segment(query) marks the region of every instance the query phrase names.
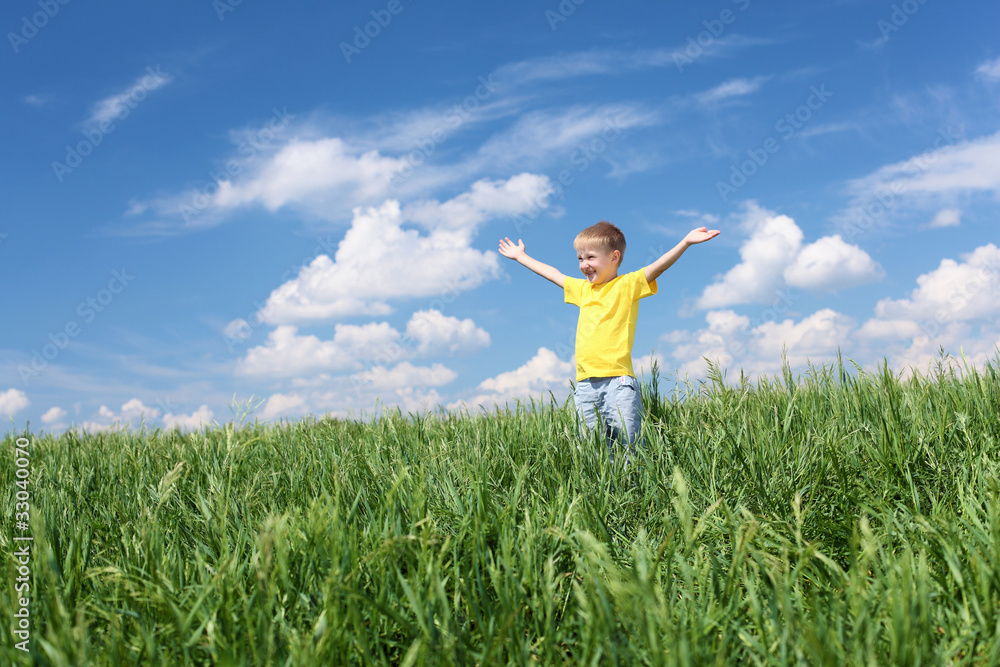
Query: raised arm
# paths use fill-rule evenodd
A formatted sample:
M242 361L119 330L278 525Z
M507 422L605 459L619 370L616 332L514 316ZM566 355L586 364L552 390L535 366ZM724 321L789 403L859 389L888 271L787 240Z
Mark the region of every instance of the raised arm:
M561 288L564 287L566 276L553 267L532 258L525 253L525 247L523 241L519 239L517 246L507 237L500 241L499 252L506 257L512 259L541 276L549 280Z
M691 231L681 242L654 262L645 267L644 271L647 282L652 282L677 261L689 246L710 240L719 234L720 230L707 230L706 226Z

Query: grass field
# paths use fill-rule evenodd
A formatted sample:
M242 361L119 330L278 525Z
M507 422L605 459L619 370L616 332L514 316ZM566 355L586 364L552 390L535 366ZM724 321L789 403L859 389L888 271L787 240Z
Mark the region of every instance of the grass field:
M7 555L0 607L3 664L101 665L272 664L634 664L1000 665L1000 363L958 375L941 369L903 381L887 370L870 374L836 365L753 384L713 380L682 393L661 397L656 379L644 385L647 446L627 470L615 469L597 442L578 442L573 434L572 406L551 403L493 414L408 416L388 414L371 421L308 420L284 425L233 424L194 433L147 431L31 438L32 549L31 654L13 649L15 560ZM4 506L15 506L15 434L9 434L0 465ZM0 518L4 554L13 552L13 511Z

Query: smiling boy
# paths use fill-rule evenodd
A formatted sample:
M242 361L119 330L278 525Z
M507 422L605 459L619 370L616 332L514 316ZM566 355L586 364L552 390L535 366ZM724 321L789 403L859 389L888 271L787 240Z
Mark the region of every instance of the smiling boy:
M641 401L631 359L639 300L657 293L656 279L674 263L692 245L708 241L721 232L703 227L693 230L675 247L644 268L624 275L618 275L626 245L623 233L613 224L603 221L581 231L573 241L583 278L569 278L556 269L527 255L522 239L516 245L507 238L500 241L499 252L564 289L565 302L580 306L576 338L576 385L574 400L580 420L589 429L594 429L600 417L605 434L612 440L620 440L630 446L638 439L641 428Z

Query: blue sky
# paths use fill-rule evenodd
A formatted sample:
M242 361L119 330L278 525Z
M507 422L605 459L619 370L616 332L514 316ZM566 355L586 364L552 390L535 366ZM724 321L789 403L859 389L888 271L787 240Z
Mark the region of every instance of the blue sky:
M805 3L720 0L712 3L579 2L427 3L416 1L278 5L230 0L159 3L33 1L6 3L2 14L5 142L0 188L6 208L0 227L4 324L0 350L0 411L13 428L99 430L123 423L188 428L233 419L230 404L256 398L261 419L370 414L377 403L409 410L486 405L569 390L576 314L556 287L496 253L499 238L523 239L530 255L575 276L578 270L571 240L580 229L606 218L626 232L625 271L641 269L699 225L723 230L718 239L690 249L659 281L659 294L641 302L634 357L657 359L670 378L705 376L706 358L758 376L780 370L782 348L797 371L842 355L870 368L886 359L898 371L927 367L940 348L983 364L1000 343L1000 258L996 226L1000 187L1000 7L993 3L850 0Z

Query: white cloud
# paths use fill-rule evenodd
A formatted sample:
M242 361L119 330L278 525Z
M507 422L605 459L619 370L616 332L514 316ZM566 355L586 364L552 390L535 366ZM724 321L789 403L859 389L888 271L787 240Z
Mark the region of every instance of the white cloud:
M706 359L725 369L734 370L742 369L749 375L780 372L783 350L789 364L794 368L801 368L810 362L825 363L836 354L837 349L848 343L856 325L853 319L830 309L823 309L798 321L791 319L759 322L729 310L709 311L706 315L707 327L694 331L674 331L662 336L661 340L672 346L671 355L677 364L680 377L704 377L707 371Z
M917 278L918 287L914 289L908 299L882 299L875 307L875 319L882 321L890 320L931 321L941 323L947 321L970 321L1000 317L1000 249L991 243L962 256L963 262L947 259L942 260L938 268Z
M976 72L983 77L987 79L1000 80L1000 58L998 58L993 60L984 62L977 68Z
M940 349L954 356L962 355L966 364L982 368L987 362L995 360L1000 346L1000 336L995 325L978 327L967 322L945 322L926 331L922 331L908 339L903 348L896 348L890 361L893 368L900 369L907 375L915 371L927 372L941 361ZM964 364L954 360L947 365L959 372L964 371Z
M741 262L704 289L695 306L702 309L717 309L740 304L773 302L777 296L781 299L784 286L821 291L854 287L883 279L883 268L858 246L846 243L839 235L824 237L803 247L803 232L790 217L769 211L750 201L743 205L741 226L749 235L740 248Z
M407 324L406 334L417 343L416 353L423 356L446 352L451 353L465 353L489 346L491 341L488 332L476 326L473 320L468 318L463 320L453 317L443 315L440 311L433 309L415 312Z
M736 304L765 302L774 298L774 293L782 285L782 273L798 255L803 237L802 231L789 216L776 215L772 212L761 208L754 202L749 202L743 206L744 219L742 225L751 234L740 248L741 261L714 283L706 287L697 303L698 308L715 309Z
M160 71L159 66L153 67L146 67L146 74L140 77L129 87L96 103L88 122L93 125L97 125L123 118L151 92L168 84L174 79L171 75Z
M309 412L309 410L304 397L298 394L288 394L276 393L269 397L263 407L260 414L262 419L267 420L279 417L284 417L301 416Z
M952 209L958 201L978 195L1000 193L1000 132L972 140L960 141L962 135L950 127L939 133L927 150L912 158L884 166L867 176L850 182L847 187L852 202L834 219L844 227L848 239L852 239L885 217L892 217L915 211L926 216L928 211L944 207Z
M457 374L440 363L436 363L429 367L417 366L405 361L390 369L380 366L376 366L356 375L352 376L356 386L361 386L372 391L393 390L409 387L416 387L439 386L450 383L457 378Z
M43 424L52 424L57 422L67 415L66 411L56 406L54 406L48 410L40 417Z
M822 238L802 248L796 258L783 272L784 279L789 286L817 290L830 290L845 289L881 280L885 274L881 266L864 251L857 246L848 244L837 235Z
M828 308L818 311L798 322L788 319L778 322L765 322L753 330L754 337L753 350L762 365L779 362L784 347L790 366L801 367L810 362L817 363L825 363L833 357L837 350L850 342L850 335L856 326L855 320Z
M472 184L469 191L443 203L436 201L423 201L407 206L404 212L404 218L419 223L427 229L446 229L459 230L477 226L490 218L517 215L547 200L554 190L547 176L524 173L512 177L506 181L482 179Z
M590 150L592 155L599 155L627 129L651 125L658 122L659 113L632 106L631 105L580 106L552 111L534 111L523 114L511 128L490 138L480 148L477 156L472 163L477 168L488 166L508 167L526 162L534 168L554 155L565 154L588 144L591 139L596 145ZM593 160L580 149L571 154L570 161L577 169L579 167L573 160Z
M391 200L376 208L356 209L352 225L340 243L333 259L326 255L319 255L294 278L273 291L258 315L270 324L283 324L305 320L326 319L362 314L385 315L392 311L388 300L442 296L473 288L500 274L499 255L495 252L475 250L471 245L478 224L494 215L511 215L527 210L538 201L545 207L552 186L546 177L523 173L506 181L478 181L469 192L444 203L428 202L412 206L414 219L430 231L424 235L417 229L403 229L404 217L397 202Z
M102 420L86 420L77 427L89 432L104 431L126 428L137 427L142 423L158 418L161 413L159 409L147 406L139 399L133 398L122 405L120 411L116 412L104 405L99 406L97 414Z
M12 416L21 410L29 406L30 402L26 395L23 391L13 388L0 393L0 415Z
M856 333L860 338L869 340L886 339L899 339L917 336L920 332L920 327L918 323L912 320L898 319L869 319Z
M338 325L333 340L324 341L313 335L299 335L297 327L290 325L282 325L269 333L267 343L251 348L237 364L235 371L238 376L288 377L316 374L322 371L337 370L351 370L358 367L360 357L396 340L400 334L386 323L362 326Z
M1000 248L988 243L963 256L960 261L945 258L937 268L917 278L917 286L906 299L883 299L876 304L873 316L858 328L853 318L829 309L822 309L805 318L775 321L776 312L767 311L762 322L729 310L713 310L706 314L707 327L694 331L677 330L663 335L660 339L671 347L670 355L682 374L698 377L705 375L703 356L731 369L741 368L754 373L773 373L779 371L782 347L786 348L788 363L801 370L808 362L825 363L832 361L839 348L845 358L875 364L887 357L894 369L923 369L939 359L938 350L942 347L953 355L963 351L970 364L981 365L994 358L1000 339Z
M236 375L276 378L293 378L294 387L322 386L332 377L326 371L344 371L357 370L365 360L380 365L417 356L467 353L490 345L490 335L469 319L460 320L433 309L414 313L407 324L405 338L386 322L357 325L336 324L333 340L324 340L312 335L300 335L294 325L283 325L270 332L266 343L252 348L237 362Z
M163 418L164 425L167 430L171 430L176 428L182 430L196 430L211 424L215 418L214 412L207 405L203 404L195 411L188 415L181 414L175 415L171 413L165 414Z
M771 40L733 34L714 39L700 48L699 53L692 53L688 45L682 45L672 49L640 49L625 51L606 49L596 49L535 58L504 65L496 71L498 81L522 84L593 75L617 75L623 71L676 66L682 68L698 59L731 55L737 51L754 46L772 43Z
M676 215L695 220L696 223L700 223L704 226L713 225L719 221L718 216L710 213L703 213L697 210L689 209L685 209L683 210L678 210L674 212Z
M740 334L750 328L750 319L727 309L708 311L705 316L708 328L693 332L681 330L670 332L661 336L661 340L672 346L672 356L678 363L677 369L680 376L703 376L706 368L704 357L724 367L731 365L734 361L734 354L741 352L745 345ZM673 368L664 362L664 369L668 371Z
M537 398L551 390L558 395L567 396L569 381L574 375L575 368L573 362L561 361L555 353L543 346L531 359L517 369L505 372L481 382L478 386L478 394L466 401L457 401L449 405L449 409L456 409L463 405L472 406L480 405L485 406L500 405L520 399Z
M133 420L142 418L149 419L154 419L160 416L160 410L153 408L144 405L141 400L133 398L124 404L121 409L120 419L131 422Z
M335 328L334 343L342 349L347 354L355 358L364 360L375 359L391 350L395 350L394 344L400 339L400 333L385 322L353 325L338 324Z
M84 432L90 433L107 432L125 429L125 425L121 422L106 423L93 421L85 421L75 426L75 428Z
M731 79L707 91L697 94L695 98L700 105L710 105L717 104L729 98L747 95L756 92L769 77L759 76L752 79L742 78Z
M315 211L330 204L340 213L359 203L374 201L387 195L390 178L404 165L402 159L386 157L373 150L360 153L337 136L314 140L294 139L282 147L252 178L238 182L223 181L213 197L213 205L222 208L232 208L258 202L271 212L291 203L312 204Z
M935 228L957 226L961 224L961 210L955 209L943 209L938 212L930 223L930 227Z

